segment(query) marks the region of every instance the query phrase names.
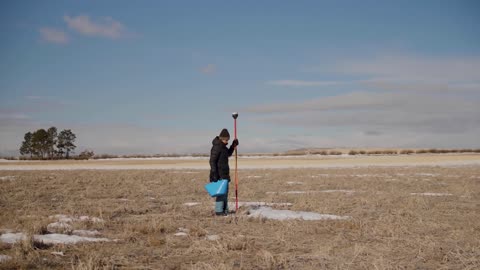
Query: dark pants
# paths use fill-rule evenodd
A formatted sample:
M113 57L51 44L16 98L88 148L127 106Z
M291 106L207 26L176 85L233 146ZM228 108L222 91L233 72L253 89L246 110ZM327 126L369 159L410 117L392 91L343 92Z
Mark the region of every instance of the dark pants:
M227 190L225 194L225 195L220 196L216 197L215 210L216 213L228 213L228 197L229 187L227 184Z

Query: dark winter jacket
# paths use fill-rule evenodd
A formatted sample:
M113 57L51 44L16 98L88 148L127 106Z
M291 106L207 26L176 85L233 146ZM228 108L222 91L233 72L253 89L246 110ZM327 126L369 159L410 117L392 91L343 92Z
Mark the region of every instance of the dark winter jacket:
M210 156L210 182L214 182L221 179L226 179L230 181L229 168L228 158L231 156L234 151L234 147L232 146L229 148L220 140L218 136L213 139L211 151Z

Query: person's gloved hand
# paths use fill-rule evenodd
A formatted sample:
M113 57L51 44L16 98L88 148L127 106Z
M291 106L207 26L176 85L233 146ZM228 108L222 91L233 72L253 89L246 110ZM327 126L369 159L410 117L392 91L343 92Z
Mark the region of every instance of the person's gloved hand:
M232 147L234 147L234 148L238 146L239 144L239 143L238 139L234 139L232 142Z

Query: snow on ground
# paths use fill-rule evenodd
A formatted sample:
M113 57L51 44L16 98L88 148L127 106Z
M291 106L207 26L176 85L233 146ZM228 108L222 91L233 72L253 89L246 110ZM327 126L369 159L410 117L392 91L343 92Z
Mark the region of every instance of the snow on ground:
M207 235L206 238L208 241L216 241L220 240L220 236L218 235Z
M83 216L75 217L66 215L58 214L59 215L49 216L49 218L54 219L56 219L58 222L69 223L81 221L85 222L102 223L104 222L104 220L100 218L95 217Z
M26 235L22 233L5 233L1 235L0 236L0 242L2 242L8 244L13 244L23 240L26 239Z
M268 194L301 194L312 193L316 193L319 191L291 191L279 192L269 191L265 193Z
M187 202L183 204L183 205L191 207L191 206L195 206L201 204L198 202Z
M435 193L427 192L425 193L409 193L412 195L431 196L451 196L454 194L448 193Z
M62 257L66 255L62 252L54 252L56 251L50 253L53 255L58 256L62 256Z
M72 233L73 235L89 237L99 236L102 234L99 231L95 230L73 230Z
M301 182L293 181L288 181L290 182L285 182L289 185L302 185L305 183Z
M266 206L260 206L260 207L249 210L249 216L254 217L261 217L269 219L280 220L294 219L313 220L342 220L349 219L352 217L346 216L341 216L325 214L321 214L313 212L296 211L286 210L276 210Z
M0 263L5 262L12 259L12 257L7 255L0 254Z
M75 235L55 234L46 234L44 235L34 235L34 241L43 243L48 245L49 244L76 244L82 242L108 242L112 240L105 238L95 238Z
M463 159L458 156L452 156L449 160L447 156L438 156L428 157L418 160L418 156L408 158L395 156L387 157L383 160L368 157L336 156L331 159L324 156L294 156L274 157L270 156L252 157L245 157L241 156L239 161L240 169L277 169L300 168L347 168L382 167L408 167L431 166L458 167L465 166L480 165L480 159L476 157L467 156ZM54 163L42 161L0 161L0 170L79 170L145 170L168 169L175 170L179 173L185 173L184 170L204 170L209 169L209 164L202 161L209 157L180 157L176 158L157 158L135 159L131 158L125 159L110 159L108 163L103 161L97 161L62 163ZM159 160L157 163L152 162L138 163L129 163L121 160L145 160L150 161L155 159ZM180 162L163 162L160 160L178 160ZM288 158L293 162L283 162ZM198 173L193 171L190 173Z
M344 193L351 194L355 192L354 190L344 190L341 189L337 190L324 190L316 191L312 190L308 191L293 191L277 192L269 191L265 193L268 194L299 194L316 193L321 193L319 192L326 193L332 193L339 192Z
M176 236L180 236L185 237L183 236L188 236L188 234L190 231L190 230L186 228L180 227L179 229L178 227L177 233L173 234Z
M50 233L63 233L68 232L68 233L72 232L72 234L83 236L95 236L99 234L98 231L77 230L73 230L73 226L71 224L75 222L87 222L100 223L105 221L99 218L86 216L75 217L64 215L56 215L48 217L58 221L54 222L47 225L47 231Z
M352 177L364 178L369 177L384 177L389 175L381 174L355 174L353 175L349 175Z
M338 192L350 194L355 192L357 191L351 190L347 190L340 189L336 190L323 190L319 192L328 193L333 193Z
M438 174L428 173L417 173L414 175L421 176L426 176L433 177L438 176Z
M293 204L291 203L276 203L258 202L238 202L239 207L246 206L290 206ZM231 204L235 205L235 202L229 202L229 204Z
M10 180L15 180L15 176L1 176L0 179L1 180L5 181Z
M254 175L250 175L252 176L247 176L248 179L253 178L260 178L263 176Z
M75 235L57 234L46 234L44 235L34 235L33 237L34 241L46 244L76 244L80 242L107 242L112 240L105 238L95 238ZM24 233L8 233L0 235L0 241L4 243L10 244L14 244L23 240L27 237Z
M73 228L71 225L65 222L55 222L47 225L47 231L51 233L68 232L72 230Z

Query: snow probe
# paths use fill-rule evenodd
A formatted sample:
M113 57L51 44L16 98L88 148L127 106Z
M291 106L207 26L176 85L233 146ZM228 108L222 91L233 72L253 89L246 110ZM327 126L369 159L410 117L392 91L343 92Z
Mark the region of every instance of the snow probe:
M238 209L238 165L237 161L238 159L238 155L237 146L235 149L235 210L237 213ZM239 113L235 112L231 114L234 119L234 138L237 139L237 122L238 114Z

